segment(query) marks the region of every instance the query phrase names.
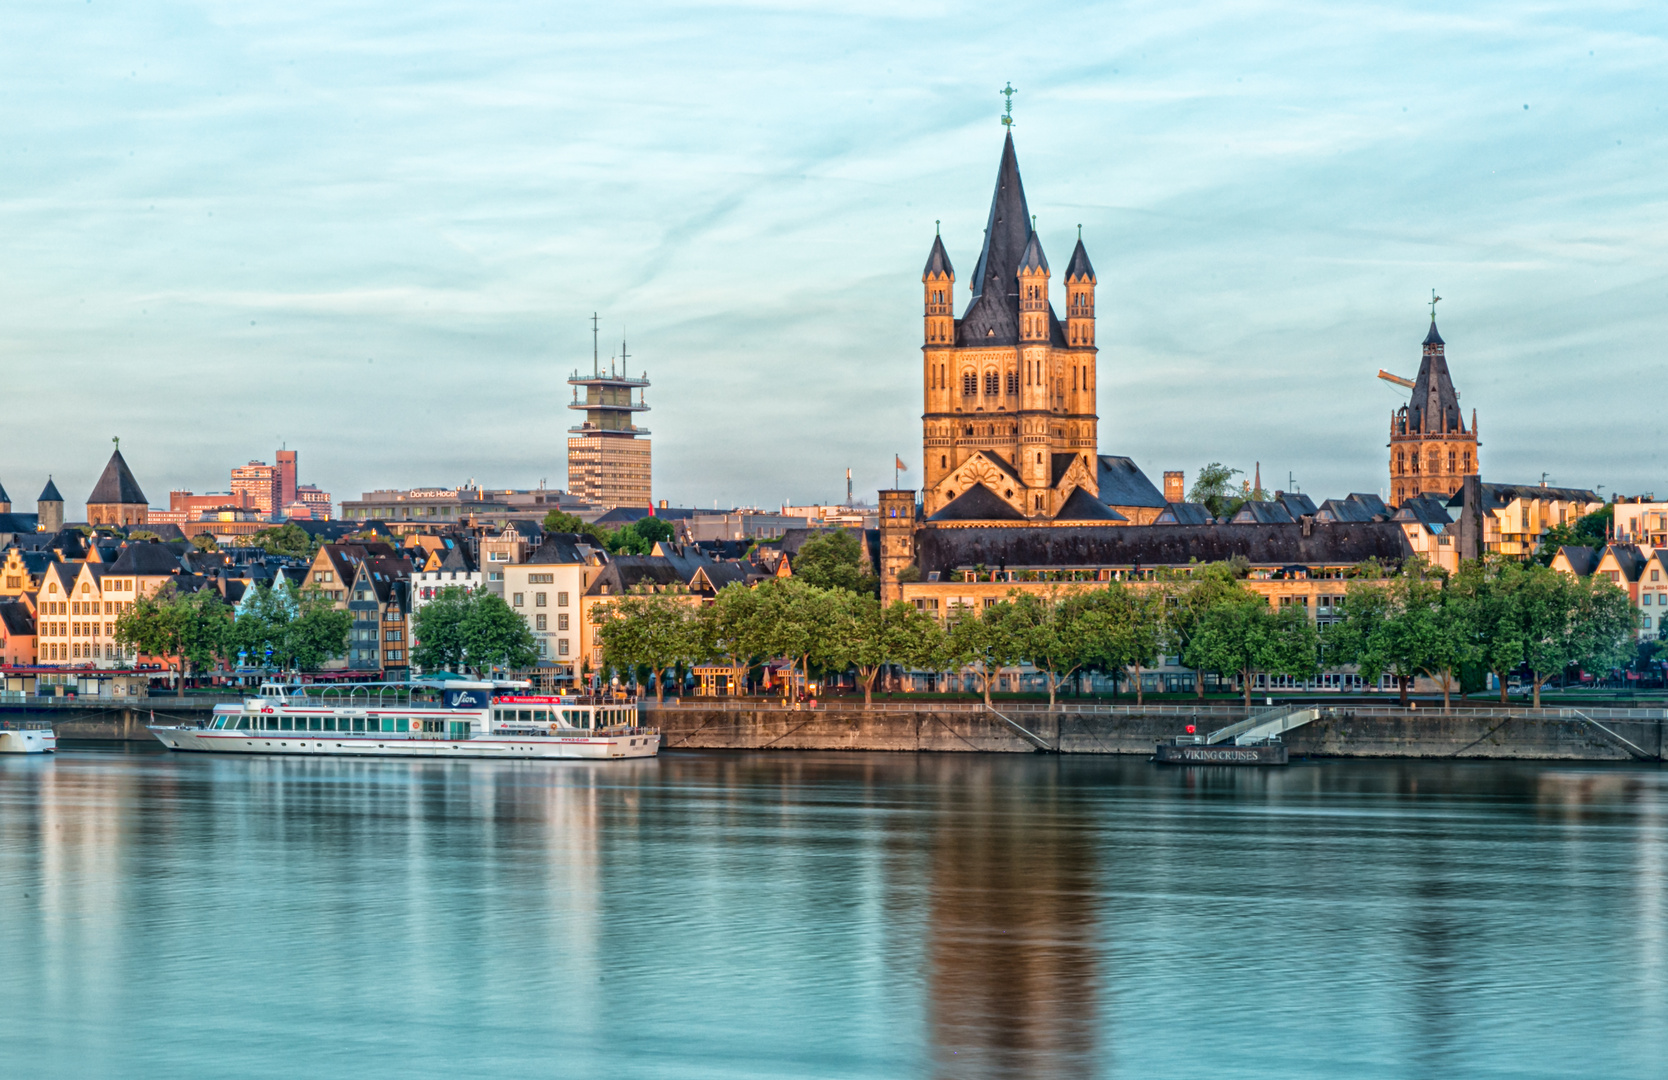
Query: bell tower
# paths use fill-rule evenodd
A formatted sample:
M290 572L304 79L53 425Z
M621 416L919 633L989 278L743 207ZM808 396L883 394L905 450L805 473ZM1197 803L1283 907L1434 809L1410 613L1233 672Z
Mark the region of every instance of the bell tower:
M927 418L953 412L954 383L957 377L954 356L956 330L953 309L954 270L940 236L936 234L922 277L924 296L923 399ZM935 422L929 418L923 426L923 460L924 482L930 489L953 467L949 454L953 440L951 423L945 418Z
M1391 415L1389 472L1392 502L1398 505L1425 492L1449 497L1460 490L1466 477L1479 474L1477 423L1474 409L1468 427L1459 405L1459 394L1453 385L1445 358L1445 345L1434 320L1434 305L1440 298L1433 293L1431 326L1422 344L1422 358L1417 378L1411 382L1409 403ZM1402 385L1409 385L1407 380L1396 380Z

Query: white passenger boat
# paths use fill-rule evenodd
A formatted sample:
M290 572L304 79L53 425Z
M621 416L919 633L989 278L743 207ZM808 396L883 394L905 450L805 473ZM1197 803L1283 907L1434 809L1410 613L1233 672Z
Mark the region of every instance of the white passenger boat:
M0 725L0 753L20 754L39 753L50 753L56 751L56 735L48 722L7 722Z
M401 756L431 758L576 759L606 760L657 756L660 732L641 726L635 703L607 698L525 695L525 683L443 681L417 681L409 683L330 686L286 686L267 684L240 704L217 705L211 718L194 725L150 725L149 730L170 750L351 757Z

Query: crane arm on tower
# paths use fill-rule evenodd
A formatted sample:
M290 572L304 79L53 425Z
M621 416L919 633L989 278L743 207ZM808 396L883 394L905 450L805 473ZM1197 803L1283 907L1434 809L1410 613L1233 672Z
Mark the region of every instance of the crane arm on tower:
M1377 374L1377 378L1405 388L1412 389L1416 385L1414 381L1395 375L1384 370L1380 369Z

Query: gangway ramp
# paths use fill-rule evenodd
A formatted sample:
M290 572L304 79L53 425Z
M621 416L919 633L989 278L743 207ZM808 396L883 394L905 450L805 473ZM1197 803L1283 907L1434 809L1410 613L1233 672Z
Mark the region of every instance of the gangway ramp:
M1255 714L1248 718L1210 733L1205 740L1207 744L1219 744L1232 740L1235 745L1243 746L1261 743L1318 719L1322 711L1318 706L1285 706Z

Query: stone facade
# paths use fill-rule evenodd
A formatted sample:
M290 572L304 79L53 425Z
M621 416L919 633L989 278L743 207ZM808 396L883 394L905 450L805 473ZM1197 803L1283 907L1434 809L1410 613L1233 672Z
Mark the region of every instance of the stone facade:
M1425 492L1448 496L1458 493L1466 477L1479 474L1477 423L1474 409L1469 430L1464 421L1446 363L1445 344L1433 320L1424 343L1421 366L1407 405L1391 416L1389 468L1392 502L1398 505Z

